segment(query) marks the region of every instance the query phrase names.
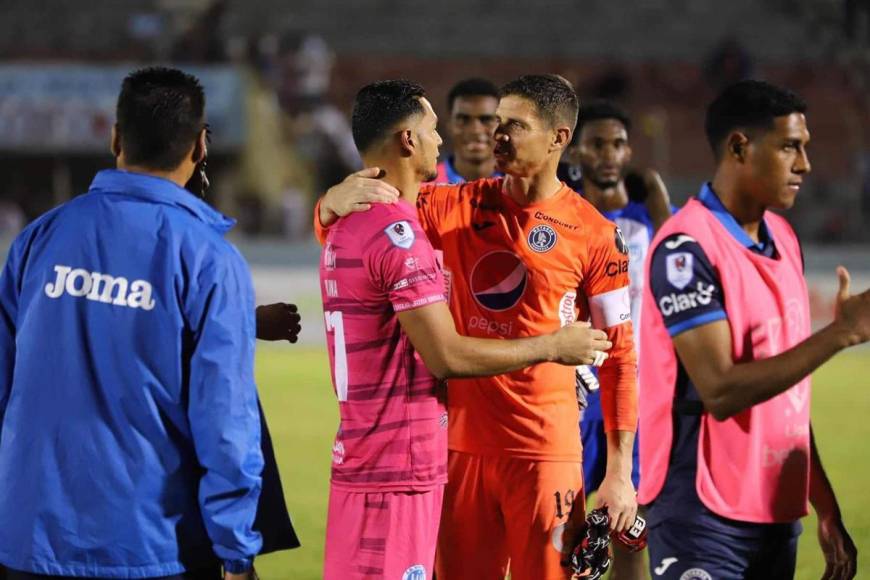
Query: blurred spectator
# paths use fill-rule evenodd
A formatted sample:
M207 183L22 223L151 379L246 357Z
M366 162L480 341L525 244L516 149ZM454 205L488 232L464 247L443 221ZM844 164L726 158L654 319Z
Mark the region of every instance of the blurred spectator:
M581 91L583 95L596 100L603 100L619 102L625 101L630 97L631 89L631 80L629 74L620 66L613 66L601 75L593 80L584 87Z
M282 39L278 60L279 64L278 97L282 109L289 118L292 136L297 151L315 170L315 191L308 192L313 196L338 182L347 174L360 168L362 164L353 141L346 113L341 111L330 102L328 93L330 86L334 55L321 36L289 34Z
M239 220L240 226L245 233L278 233L291 237L301 236L307 229L308 219L303 220L294 214L302 212L307 216L309 212L308 200L315 188L312 167L297 153L287 115L280 108L276 84L278 42L275 37L269 35L250 40L245 55L247 66L242 67L246 89L246 117L247 137L240 157L239 170L236 183L223 192L228 195L221 200L222 209ZM288 216L288 206L293 214Z
M847 37L850 41L854 42L858 41L858 35L862 21L864 22L868 42L870 42L870 0L844 0L844 29Z
M11 201L7 200L0 200L0 239L9 240L18 234L26 224L26 218L24 213L18 205Z
M752 76L754 67L753 61L749 53L736 38L724 38L712 51L705 64L705 74L711 88L718 92L725 87Z
M175 60L181 62L208 63L217 63L226 61L226 53L222 35L222 26L227 10L227 0L214 0L181 36L173 48L171 57Z
M860 175L861 199L862 214L865 221L870 220L870 149L866 149L859 155L858 168L858 174Z

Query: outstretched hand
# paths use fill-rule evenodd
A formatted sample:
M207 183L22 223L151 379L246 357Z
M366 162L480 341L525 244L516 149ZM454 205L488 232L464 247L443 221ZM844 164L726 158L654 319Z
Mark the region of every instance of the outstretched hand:
M870 340L870 290L866 290L860 294L852 295L850 289L851 282L848 270L842 266L838 266L837 271L839 282L839 287L837 295L835 323L845 332L851 345L859 344Z
M256 337L261 340L272 341L286 340L292 343L297 342L299 333L301 329L301 318L295 305L284 303L275 303L256 307Z

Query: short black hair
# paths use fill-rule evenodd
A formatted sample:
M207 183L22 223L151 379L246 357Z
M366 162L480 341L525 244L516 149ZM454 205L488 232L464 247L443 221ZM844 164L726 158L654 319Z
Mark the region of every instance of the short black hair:
M621 123L625 129L627 134L631 132L631 121L629 116L621 109L609 101L597 100L581 107L579 114L576 128L572 138L571 145L577 145L582 129L586 123L602 120L615 120Z
M162 67L148 67L131 72L123 81L116 108L116 131L127 163L155 170L171 171L179 166L205 127L205 94L197 78L178 69Z
M355 98L352 115L352 131L354 142L361 153L366 151L374 144L384 138L395 125L413 115L425 112L419 99L427 95L422 86L414 82L406 80L387 80L372 83L361 88Z
M728 86L709 106L706 114L705 129L708 141L716 158L720 158L725 139L733 131L739 129L769 129L773 126L774 118L807 111L806 103L797 95L787 90L763 81L751 80L744 80Z
M490 80L475 77L462 80L457 83L450 89L447 100L448 108L448 113L452 113L453 106L457 98L462 97L492 97L498 100L500 95L497 87Z
M576 124L579 108L579 101L576 93L571 83L561 76L552 74L526 75L508 83L500 89L500 98L515 95L525 98L533 102L540 117L552 127L562 123L574 128Z

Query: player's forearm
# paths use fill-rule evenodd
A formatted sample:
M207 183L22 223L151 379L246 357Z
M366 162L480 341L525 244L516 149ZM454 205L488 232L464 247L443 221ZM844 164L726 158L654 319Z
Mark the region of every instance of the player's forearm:
M776 356L765 359L734 365L718 377L714 377L708 389L701 389L701 394L709 393L707 397L702 397L706 408L717 420L724 420L746 409L775 397L798 383L837 353L850 345L850 339L842 330L832 323L796 346Z
M446 378L497 375L527 367L531 365L554 360L556 356L556 343L553 335L548 335L511 340L497 340L458 336L448 342L438 363L438 372L430 366L430 371L440 378Z
M671 215L671 206L668 192L666 186L657 172L650 170L645 176L645 182L648 192L645 204L648 211L653 222L654 230L658 230L661 226Z
M633 331L629 323L608 329L608 337L616 346L609 352L610 356L598 372L601 389L601 405L605 427L605 431L636 431L638 413L637 408L637 360L631 336Z
M628 431L619 430L606 432L607 442L607 455L606 474L618 477L625 480L631 480L632 464L632 458L635 435L635 431Z
M832 518L837 519L841 518L840 509L836 497L831 484L823 468L816 445L813 432L811 427L810 435L811 439L810 480L810 488L809 498L819 519L828 519Z

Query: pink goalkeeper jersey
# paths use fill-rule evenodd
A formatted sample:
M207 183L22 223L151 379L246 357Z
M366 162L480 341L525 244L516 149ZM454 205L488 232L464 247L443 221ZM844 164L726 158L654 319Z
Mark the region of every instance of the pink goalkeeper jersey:
M340 424L333 448L332 485L359 490L426 490L446 481L447 438L446 391L427 369L398 322L397 313L445 300L445 283L433 249L420 226L415 207L402 200L394 205L374 204L370 211L351 214L339 220L329 231L320 262L321 287L331 371L340 411Z

